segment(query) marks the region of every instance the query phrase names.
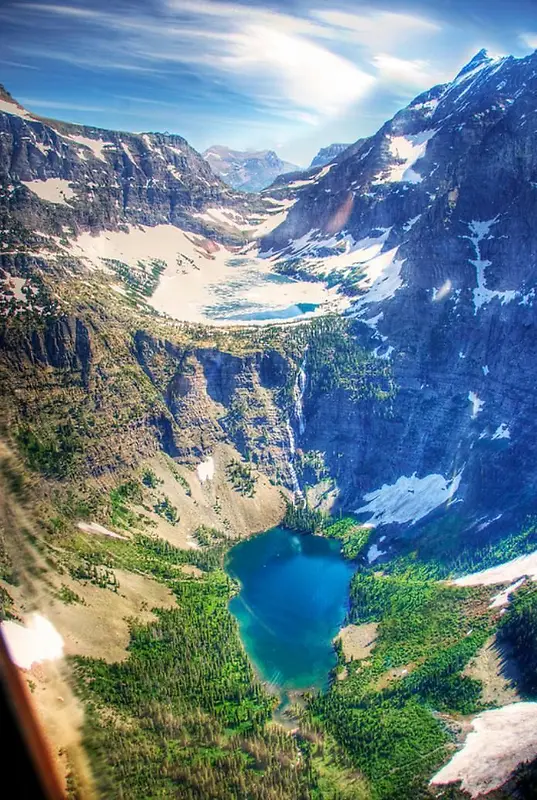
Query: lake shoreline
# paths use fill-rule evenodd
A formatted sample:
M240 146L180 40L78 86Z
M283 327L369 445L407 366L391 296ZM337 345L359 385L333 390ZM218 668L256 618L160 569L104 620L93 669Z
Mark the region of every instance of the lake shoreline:
M283 527L276 527L236 544L228 551L224 567L227 574L241 589L230 599L229 610L237 621L241 640L256 675L267 692L281 700L288 696L296 699L309 692L322 691L328 687L330 674L337 662L333 641L343 625L348 615L350 581L357 565L343 557L339 543L326 537L300 534Z

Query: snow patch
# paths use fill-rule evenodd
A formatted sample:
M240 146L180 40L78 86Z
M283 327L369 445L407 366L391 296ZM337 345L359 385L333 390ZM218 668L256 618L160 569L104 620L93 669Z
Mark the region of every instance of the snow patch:
M352 307L360 309L365 304L382 301L393 297L396 291L403 286L403 282L400 276L401 268L404 262L396 259L398 246L388 251L381 253L364 264L363 269L365 276L358 284L358 288L365 290L363 295L357 299Z
M87 523L83 522L78 522L77 527L84 532L88 533L99 534L107 536L111 538L119 539L123 540L127 540L127 537L121 535L111 531L98 523L94 522Z
M182 181L182 177L180 172L178 171L176 167L171 164L167 164L166 168L173 176L176 180Z
M409 522L414 523L426 516L437 507L453 498L459 487L462 471L449 481L440 474L431 474L419 479L415 472L411 477L402 476L392 485L385 484L379 489L364 495L367 504L355 510L357 514L368 513L372 515L370 521L374 524L405 523Z
M39 613L33 613L28 618L25 625L9 620L2 622L0 628L11 660L19 667L27 670L31 668L34 663L40 663L44 661L60 659L63 655L64 642L62 637L55 628L53 624Z
M16 103L5 100L0 99L0 112L6 113L27 119L36 119L32 115L21 106Z
M49 152L54 149L49 145L46 145L40 142L35 141L37 142L34 142L35 146L43 155L47 156Z
M510 439L510 431L508 427L505 423L501 423L496 430L492 436L492 440L503 439Z
M472 720L473 731L468 735L462 748L453 757L431 780L432 785L455 783L461 781L461 789L469 792L472 798L484 795L500 787L508 778L520 763L533 760L537 754L537 703L527 702L519 702L484 712Z
M372 184L378 184L396 182L420 183L424 178L413 168L417 161L425 155L428 143L437 131L429 129L412 135L390 137L389 148L390 153L398 163L390 167L387 176L377 175Z
M484 305L496 298L503 304L513 301L517 295L516 290L509 290L501 291L488 289L486 285L485 269L493 263L481 257L481 241L491 237L489 236L491 227L498 222L498 216L492 219L483 221L473 220L468 223L470 230L470 236L464 238L469 238L473 245L475 250L475 259L469 261L476 268L476 279L477 287L473 290L474 310L474 315Z
M83 136L76 136L71 134L65 137L64 137L81 145L86 148L89 148L93 154L97 159L107 163L103 153L103 148L111 143L99 139L98 140Z
M215 223L238 229L243 229L248 226L247 221L239 214L231 209L216 207L208 208L203 212L193 214L195 217L214 224Z
M523 576L530 576L533 580L537 579L537 551L530 554L525 555L499 565L474 573L459 577L453 581L455 585L466 586L489 585L504 583L509 581L513 582Z
M475 392L470 391L468 395L468 399L472 404L472 411L471 416L474 420L480 412L481 412L485 402L481 400Z
M410 219L403 227L403 230L406 232L410 231L411 229L421 217L422 215L420 214L415 217Z
M367 552L367 559L369 564L373 563L376 560L380 557L386 554L387 551L382 551L378 548L376 544L372 544L369 548Z
M75 197L75 193L70 186L69 181L58 178L50 178L43 180L20 181L25 186L42 200L58 204L67 205L69 200Z
M175 153L177 155L185 157L184 156L184 151L179 148L175 146L170 145L166 145L168 149Z
M206 460L197 466L197 472L199 479L202 484L207 480L211 480L214 478L215 468L215 464L214 460L212 456L208 456Z
M134 157L131 151L128 146L125 142L122 142L121 145L122 149L129 159L134 166L137 167Z
M491 602L489 605L489 609L496 608L500 608L506 605L510 602L511 595L526 581L525 577L522 577L504 590L499 593L493 597Z

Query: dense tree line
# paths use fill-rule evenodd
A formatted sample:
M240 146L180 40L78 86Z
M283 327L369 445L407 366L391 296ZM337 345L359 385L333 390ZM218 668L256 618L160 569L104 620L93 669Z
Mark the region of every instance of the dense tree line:
M305 800L316 796L316 779L307 753L302 752L284 730L265 726L275 703L255 678L239 639L236 622L227 609L231 588L230 580L218 570L201 580L187 579L174 583L178 608L157 611L158 619L154 624L133 626L127 662L111 664L90 658L74 658L79 687L89 709L85 729L85 742L94 764L101 792L110 798L177 797L192 800L218 799Z
M503 618L499 633L499 639L510 646L517 663L521 678L521 688L529 695L537 695L537 590L533 585L521 589L512 601L508 612Z
M372 796L381 800L411 800L427 796L427 782L434 770L446 759L452 736L438 716L438 712L469 714L481 709L481 683L462 674L465 666L485 641L491 630L492 614L482 600L483 590L462 588L438 583L408 568L403 574L384 575L367 571L357 572L352 580L350 618L356 624L374 621L378 623L377 639L371 655L363 661L352 661L346 665L348 674L343 680L333 680L328 692L313 699L309 708L312 718L331 734L352 763L370 780Z

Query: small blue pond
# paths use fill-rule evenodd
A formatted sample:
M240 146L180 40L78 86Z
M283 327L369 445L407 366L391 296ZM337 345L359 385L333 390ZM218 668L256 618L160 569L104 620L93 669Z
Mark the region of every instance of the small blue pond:
M347 613L350 580L356 566L342 557L338 543L318 536L298 535L286 529L278 527L236 545L229 553L226 567L229 574L241 582L241 592L230 602L230 609L238 621L243 642L251 660L262 678L281 691L326 687L329 672L336 663L332 642Z

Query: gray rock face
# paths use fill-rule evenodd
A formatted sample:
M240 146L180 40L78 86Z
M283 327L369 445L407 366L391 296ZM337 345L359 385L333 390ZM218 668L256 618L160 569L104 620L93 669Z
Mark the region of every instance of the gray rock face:
M175 456L201 455L217 441L228 439L272 477L293 487L295 472L304 486L301 455L320 451L339 492L336 505L346 510L366 508L377 523L408 526L411 536L433 515L447 509L468 540L484 540L496 532L509 534L536 505L533 488L537 480L535 379L537 362L535 205L537 201L537 58L491 60L482 52L450 83L420 95L373 136L352 146L334 164L278 180L263 195L296 199L284 223L262 241L263 250L279 254L281 270L301 270L313 280L323 276L352 296L352 336L370 356L362 374L327 382L316 365L313 346L294 365L274 351L241 357L209 349L186 353L140 335L136 339L136 358L154 384L165 385L167 415L157 421L164 447ZM4 199L11 217L32 230L61 231L64 224L98 229L131 221L177 221L192 231L202 224L194 214L218 197L219 204L252 203L223 186L195 151L187 152L184 163L173 150L175 138L154 134L144 137L48 124L13 112L0 116ZM86 347L84 334L70 326L53 331L38 346L52 364L68 364L55 337L68 339L79 363ZM78 198L58 204L39 200L22 182L51 177L67 180ZM189 171L190 193L171 208L176 186L171 168ZM173 183L156 191L149 185L153 174L164 182L169 172ZM100 155L73 137L100 143ZM342 346L336 339L326 363L331 363ZM372 374L376 382L370 392L366 382ZM170 369L157 374L163 359Z
M271 184L280 175L298 170L297 165L281 160L274 151L269 150L255 151L236 151L224 146L214 145L209 148L203 153L203 157L210 165L212 170L227 184L237 190L248 192L258 192Z
M326 147L321 148L315 157L311 160L310 168L317 167L321 167L331 162L342 153L350 146L350 143L334 143Z
M235 193L214 174L206 161L181 136L156 133L135 134L74 125L36 117L19 106L3 88L0 93L0 203L12 219L31 230L57 234L65 228L99 230L127 223L151 225L170 223L195 232L210 233L210 226L197 215L213 205L248 213L255 209L256 199ZM58 180L63 195L51 194L52 200L42 198L52 178Z
M262 243L306 272L313 259L321 257L325 273L346 242L350 253L342 286L356 298L350 313L356 317L363 342L391 361L398 390L390 415L379 416L341 396L326 405L306 391L306 434L299 446L325 450L342 486L341 500L347 508L365 506L364 495L394 484L402 477L440 475L448 482L458 477L452 513L464 518L471 536L484 535L498 526L509 532L514 519L536 507L532 489L537 479L535 374L537 335L535 306L537 239L534 222L537 192L536 110L537 56L493 60L480 52L451 84L436 87L420 96L319 180L303 189L284 223ZM373 253L364 253L375 242Z

